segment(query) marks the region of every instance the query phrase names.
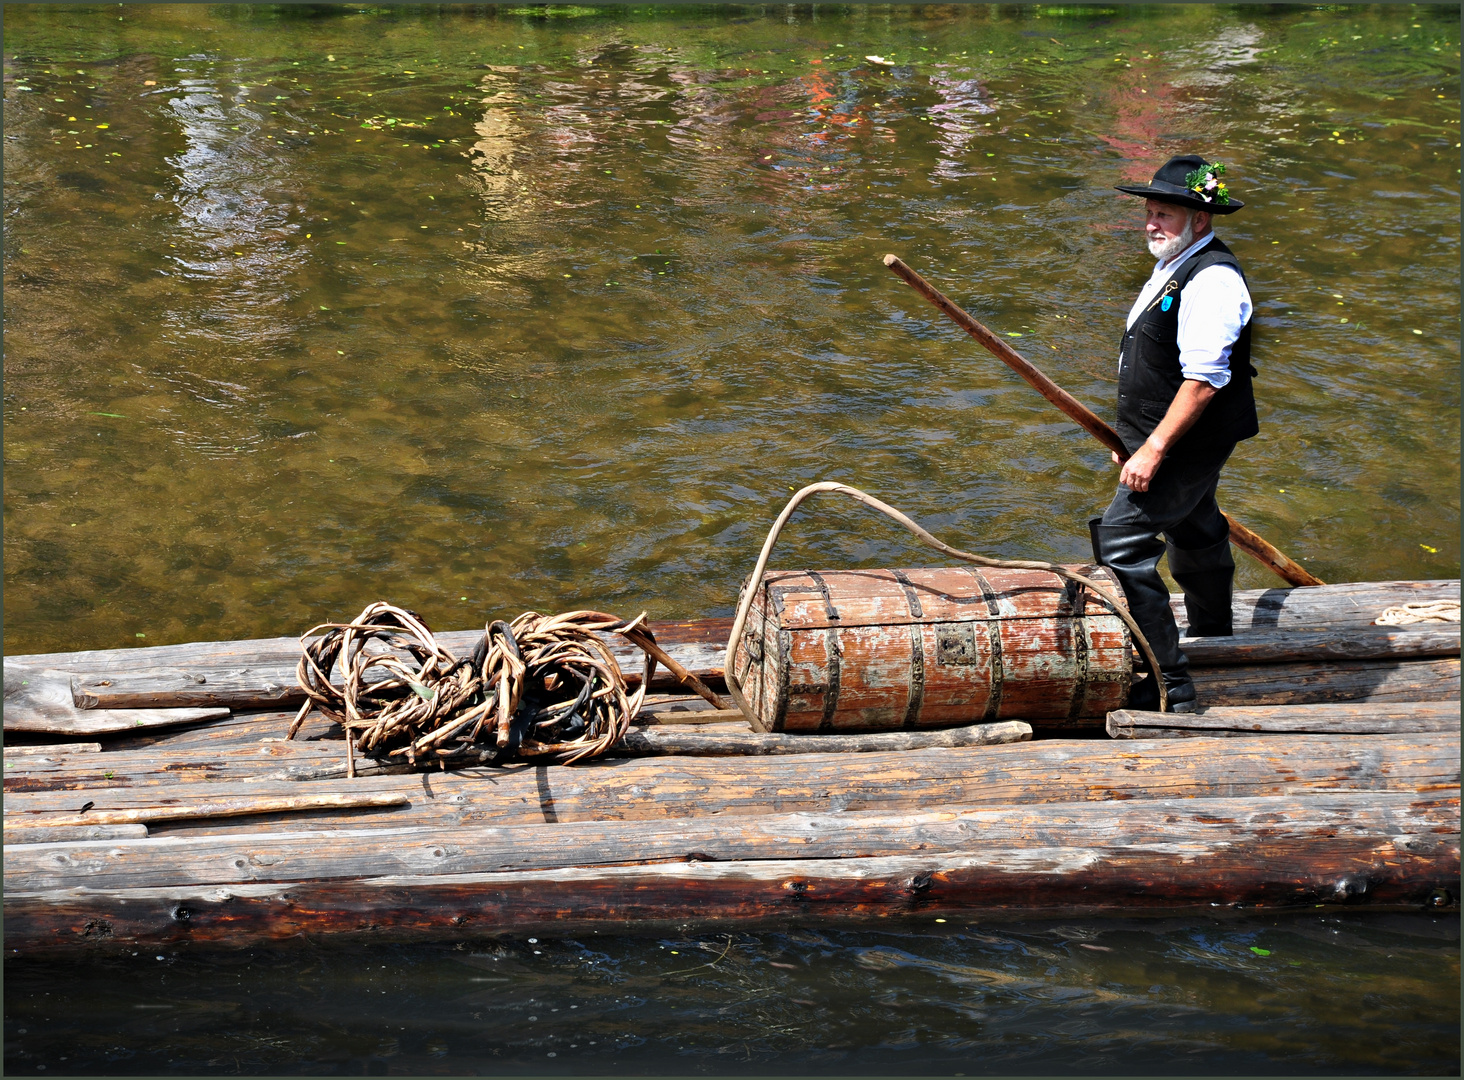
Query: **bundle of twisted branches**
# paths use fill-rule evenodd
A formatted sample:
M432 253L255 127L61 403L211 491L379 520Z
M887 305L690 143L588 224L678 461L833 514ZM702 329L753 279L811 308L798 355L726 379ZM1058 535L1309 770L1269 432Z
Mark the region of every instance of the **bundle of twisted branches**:
M348 775L355 775L355 753L441 762L456 758L501 762L513 757L569 764L604 753L622 738L641 705L658 661L719 708L722 700L662 652L645 624L645 614L628 621L600 612L578 611L551 617L528 611L511 622L491 621L470 657L457 658L439 643L418 614L383 602L376 602L350 623L321 624L304 633L297 677L308 698L287 733L292 739L313 710L341 725L346 735ZM646 668L633 694L611 650L596 633L619 633L645 652ZM330 676L338 663L344 679L338 686Z

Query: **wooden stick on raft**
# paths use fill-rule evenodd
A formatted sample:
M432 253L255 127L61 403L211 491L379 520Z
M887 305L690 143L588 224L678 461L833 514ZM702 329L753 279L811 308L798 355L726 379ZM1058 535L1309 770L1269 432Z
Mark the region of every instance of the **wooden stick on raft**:
M888 268L966 331L971 336L1011 368L1055 406L1123 460L1129 455L1117 433L1103 420L1020 355L1009 345L972 317L894 255L886 254L883 261ZM1232 543L1268 567L1293 586L1318 586L1324 583L1250 529L1226 515Z
M1165 714L1126 709L1109 712L1106 724L1107 733L1115 739L1194 738L1351 734L1366 735L1388 735L1438 732L1459 734L1461 723L1459 701L1334 703L1278 706L1214 707L1188 714Z
M380 793L337 793L303 796L248 798L169 806L157 806L111 811L101 810L65 815L18 818L13 815L4 821L5 832L20 827L34 829L72 826L115 825L254 815L271 813L389 807L409 805L408 796L398 792Z

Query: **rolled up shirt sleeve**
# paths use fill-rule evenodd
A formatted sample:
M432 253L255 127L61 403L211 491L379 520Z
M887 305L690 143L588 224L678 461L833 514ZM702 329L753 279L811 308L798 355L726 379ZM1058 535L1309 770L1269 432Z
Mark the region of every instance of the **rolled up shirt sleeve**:
M1252 314L1251 298L1240 274L1229 265L1216 265L1205 268L1193 276L1182 292L1178 322L1177 342L1180 350L1179 362L1185 379L1204 380L1217 389L1223 388L1231 379L1229 360L1232 348Z

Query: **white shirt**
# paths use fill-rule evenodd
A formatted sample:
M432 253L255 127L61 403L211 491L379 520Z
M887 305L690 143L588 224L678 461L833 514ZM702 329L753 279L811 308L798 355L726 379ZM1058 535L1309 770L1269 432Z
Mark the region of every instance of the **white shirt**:
M1182 373L1185 378L1207 381L1218 390L1230 381L1229 357L1233 346L1253 312L1251 298L1240 274L1230 265L1212 265L1194 275L1181 293L1177 335ZM1129 312L1126 327L1131 327L1178 265L1199 252L1216 237L1212 231L1198 240L1168 263L1160 261Z

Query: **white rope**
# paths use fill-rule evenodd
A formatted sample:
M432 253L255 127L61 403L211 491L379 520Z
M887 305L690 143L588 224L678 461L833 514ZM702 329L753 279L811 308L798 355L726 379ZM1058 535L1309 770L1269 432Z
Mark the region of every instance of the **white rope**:
M1460 600L1444 600L1431 602L1412 602L1387 608L1374 622L1375 626L1400 626L1426 622L1457 623L1461 621Z

